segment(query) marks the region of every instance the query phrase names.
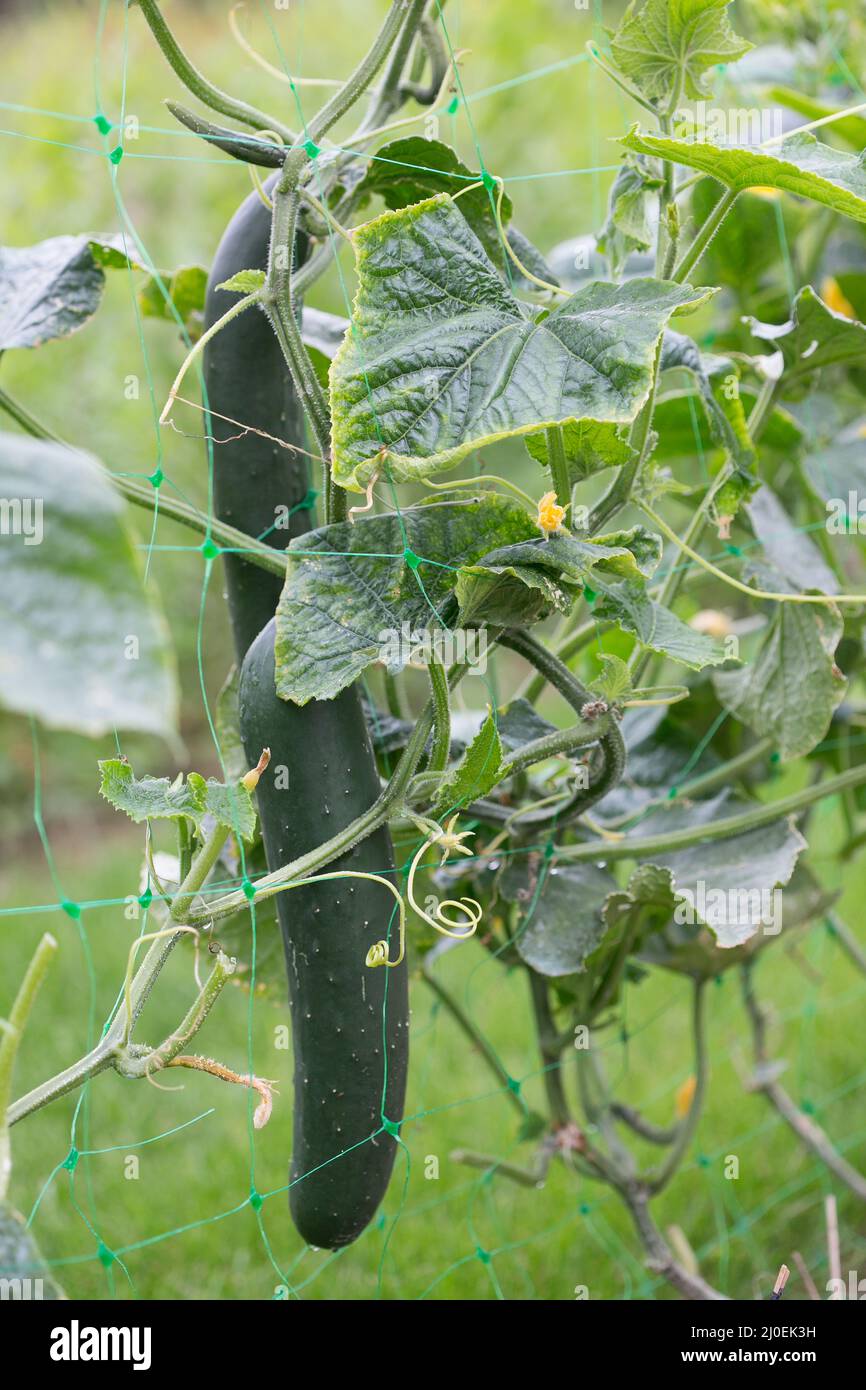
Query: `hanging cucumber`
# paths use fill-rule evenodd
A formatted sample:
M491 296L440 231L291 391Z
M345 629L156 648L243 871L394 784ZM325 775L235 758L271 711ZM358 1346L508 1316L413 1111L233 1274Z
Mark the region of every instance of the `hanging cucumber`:
M394 903L380 884L348 878L299 889L276 898L286 951L294 1051L294 1139L290 1177L290 1205L297 1229L311 1245L337 1249L355 1239L373 1216L385 1191L394 1161L396 1139L382 1129L383 1118L401 1120L408 1058L408 1009L406 965L372 969L364 963L369 947L385 936ZM265 746L271 747L271 768L288 768L288 789L279 789L273 776L262 777L257 794L268 864L274 868L316 847L369 808L380 789L372 749L356 689L349 689L332 701L315 701L301 708L288 705L276 696L274 673L274 621L252 644L242 667L239 696L241 728L248 760ZM394 868L389 834L383 828L326 869L388 873ZM392 923L391 940L396 943L397 922Z
M282 447L258 433L239 433L244 426L305 449L304 417L277 340L264 314L256 308L229 322L204 349L204 375L208 405L213 413L211 434L227 443L213 443L213 492L216 517L283 550L291 537L310 529L309 510L295 511L284 525L285 511L305 500L308 486L307 456ZM251 194L240 206L222 236L210 275L205 306L205 328L209 328L241 296L216 288L242 269L265 269L270 235L270 213L257 194ZM233 554L225 556L226 594L238 661L275 611L281 589L281 580Z
M275 898L286 954L294 1049L294 1132L290 1179L290 1208L299 1233L313 1246L336 1249L356 1239L373 1216L388 1186L397 1142L382 1124L402 1118L408 1059L408 989L406 965L373 969L364 964L369 946L386 936L393 904L383 886L357 878L312 885ZM265 746L271 749L271 766L258 784L257 797L268 867L274 870L330 838L369 808L379 791L378 775L357 689L351 688L334 700L296 707L277 698L274 674L275 611L280 581L235 556L226 556L227 599L241 672L239 699L242 738L252 766ZM265 316L255 310L232 322L212 340L205 357L205 380L217 438L238 431L217 416L224 415L301 446L305 443L302 416L282 355ZM278 507L294 508L307 497L308 475L305 459L252 434L214 446L214 497L218 517L258 536L273 525ZM270 232L268 209L252 194L229 224L214 263L205 317L211 322L231 304L229 293L212 288L240 270L264 267ZM327 868L389 874L395 866L390 836L384 827ZM311 526L309 508L293 512L289 528L269 533L267 540L280 549Z

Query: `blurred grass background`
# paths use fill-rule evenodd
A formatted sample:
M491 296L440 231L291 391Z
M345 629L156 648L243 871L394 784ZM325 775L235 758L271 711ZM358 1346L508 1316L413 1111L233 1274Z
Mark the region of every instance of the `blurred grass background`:
M76 1123L77 1148L101 1151L54 1176L42 1199L33 1229L71 1296L266 1299L287 1272L302 1297L572 1298L575 1285L588 1285L591 1297L671 1296L648 1277L617 1199L555 1168L543 1191L521 1189L453 1165L447 1155L457 1145L529 1162L531 1147L517 1144L518 1116L421 982L413 987L413 1058L405 1145L385 1207L385 1221L337 1258L303 1250L288 1220L284 1191L230 1216L251 1190L246 1096L198 1075L174 1091L103 1075L87 1090ZM93 114L137 116L142 133L126 143L115 189L153 262L162 268L209 262L222 228L250 186L247 170L173 127L162 98L183 97L139 14L117 2L31 5L2 19L4 192L0 240L17 246L66 232L120 230L119 210ZM61 945L18 1066L17 1094L79 1057L114 1003L135 923L125 916L121 901L138 890L142 836L96 797L96 760L115 750L71 735L38 731L47 836L59 886L53 885L31 815L35 753L25 721L0 720L0 888L4 908L109 900L75 920L49 909L2 918L3 1009L42 930L55 932ZM542 248L600 226L611 174L555 174L616 163L611 138L634 118L625 101L581 62L503 91L489 87L582 53L593 19L570 0L455 2L446 10L454 46L471 50L462 67L475 129L488 168L508 176L517 224ZM711 993L711 1095L691 1161L655 1208L660 1225L679 1224L698 1253L704 1275L738 1297L765 1297L780 1262L801 1249L820 1288L826 1279L822 1198L834 1186L759 1098L743 1091L750 1050L733 978ZM154 426L183 351L171 325L135 319L133 277L113 272L98 316L75 338L3 360L3 385L68 439L92 450L113 470L162 471L186 494L204 504L208 481L202 442ZM821 927L795 952L771 951L758 975L779 1016L773 1048L790 1063L786 1084L858 1162L866 1162L862 1041L863 984ZM626 1040L611 1040L610 1075L661 1124L672 1118L674 1092L691 1071L682 981L657 974L627 994ZM286 1010L258 1002L230 989L201 1035L199 1048L244 1071L249 1027L256 1071L279 1081L281 1093L270 1125L256 1136L254 1186L262 1194L284 1186L290 1145L291 1059L273 1043ZM522 977L505 973L472 944L448 956L442 973L495 1044L532 1108L543 1102ZM309 75L344 75L363 50L382 6L369 0L308 0L272 15L294 70ZM203 563L198 555L155 549L149 573L162 594L179 653L188 766L217 770L199 687L195 647ZM237 50L226 27L227 2L165 4L184 45L212 80L290 118L288 93ZM13 1201L26 1213L69 1150L75 1096L31 1117L13 1131ZM178 951L145 1015L141 1037L165 1036L183 1014L192 991L189 957ZM204 681L212 703L231 660L217 582L213 583L204 619ZM832 883L840 827L834 807L822 807L811 821L812 861ZM863 1211L840 1190L844 1269L864 1260ZM177 770L165 746L132 736L122 743L137 769L163 775ZM856 924L865 886L862 859L846 870L841 914ZM439 131L473 165L477 159L461 113ZM267 29L254 2L247 13L252 41L274 59ZM315 290L319 307L345 312L336 276ZM161 521L158 545L190 545L189 533ZM723 1178L725 1157L740 1157L739 1181ZM189 410L180 427L200 435L202 417ZM131 519L146 547L149 518L138 512ZM97 1257L101 1244L120 1256L106 1267ZM141 382L137 401L124 390L130 374ZM185 1131L147 1142L210 1111ZM620 7L605 4L602 18L612 25ZM796 1273L789 1291L804 1296Z

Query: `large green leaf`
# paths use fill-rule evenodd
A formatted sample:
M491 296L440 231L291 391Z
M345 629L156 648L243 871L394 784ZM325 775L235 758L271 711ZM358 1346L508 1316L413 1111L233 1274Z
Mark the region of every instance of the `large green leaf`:
M537 534L531 518L519 504L497 495L475 500L433 503L388 515L325 527L297 538L289 545L287 577L277 612L276 663L277 690L281 697L302 705L312 698L332 698L382 655L384 634L400 632L405 622L412 629L435 632L451 624L457 612L453 592L459 566L475 562L495 547Z
M166 624L152 587L144 589L140 561L124 517L124 507L97 460L81 451L12 434L0 434L0 496L3 500L3 533L0 539L0 621L4 637L0 653L0 705L35 716L48 725L96 736L118 729L136 729L164 735L175 729L177 699L175 665Z
M673 161L709 175L739 193L751 187L772 187L815 201L862 222L866 220L866 171L861 158L820 143L809 133L796 133L777 145L765 148L757 146L723 146L700 140L693 141L653 135L634 126L621 142L630 151Z
M756 733L773 737L782 761L809 753L826 735L833 713L845 694L846 682L833 657L843 632L843 622L836 607L811 603L777 602L755 658L740 669L714 673L714 684L719 700L733 714ZM755 566L754 571L761 587L772 586L774 591L791 587L777 571Z
M510 862L500 877L499 892L506 901L520 904L523 910L515 934L515 945L522 959L539 974L555 978L584 972L587 959L596 951L607 928L601 909L617 883L608 872L593 865L539 869L536 863L523 857Z
M732 63L747 53L753 46L734 32L727 18L728 0L648 0L643 6L632 0L611 42L612 55L619 69L650 99L663 99L676 92L692 99L709 96L712 90L707 73L717 65Z
M390 142L377 151L355 192L362 207L373 193L381 196L390 210L398 210L440 194L450 195L461 194L456 205L480 240L490 258L498 264L502 259L501 238L494 213L494 205L487 187L481 186L481 174L470 170L448 144L418 136L410 136ZM500 211L503 224L508 224L512 215L512 203L507 194L503 194Z
M0 350L35 347L46 341L67 336L83 326L97 310L103 291L105 278L102 266L94 257L91 237L65 235L50 238L29 247L0 247Z
M649 596L643 583L628 578L612 582L595 572L593 587L599 594L593 610L596 619L611 621L636 636L643 645L666 655L676 662L696 670L711 665L718 665L726 660L725 650L717 641L690 628L669 609L664 607Z
M450 198L442 195L401 211L383 214L354 233L359 282L350 331L331 365L333 474L339 485L358 491L386 469L396 481L422 478L453 466L477 447L570 420L631 422L649 393L656 344L671 315L698 306L710 293L651 279L635 279L619 287L602 281L586 286L553 311L534 310L512 296L475 235Z
M557 612L564 614L573 606L575 590L541 568L517 563L498 563L485 557L478 565L460 567L455 588L461 621L464 625L489 624L500 626L529 626Z
M862 366L866 360L866 326L829 308L820 298L812 287L807 286L799 291L793 303L791 320L781 325L764 324L751 317L746 320L753 335L772 344L783 355L785 378L782 386L786 394L798 394L807 381L818 371L825 367L848 364Z
M138 823L154 819L188 818L200 829L208 817L247 840L252 840L255 828L255 815L250 792L239 783L230 785L206 778L195 772L189 773L185 783L181 774L171 783L168 778L147 777L136 779L129 761L117 758L99 761L101 777L100 794L112 805Z
M434 807L434 815L442 815L454 811L471 801L483 796L500 781L502 764L502 746L497 727L497 721L492 711L487 716L481 728L457 764L444 776L437 789Z

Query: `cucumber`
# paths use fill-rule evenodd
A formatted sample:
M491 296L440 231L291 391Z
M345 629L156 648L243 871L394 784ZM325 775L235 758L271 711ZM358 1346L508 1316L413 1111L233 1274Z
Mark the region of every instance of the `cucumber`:
M230 322L204 349L204 376L208 403L214 413L210 431L218 441L240 433L239 427L217 416L225 416L304 449L306 444L303 413L273 330L263 312L256 307ZM306 498L308 486L307 456L280 447L257 434L249 433L225 443L213 443L213 491L215 516L279 549L311 527L309 510L295 511L288 525L272 531L279 506L295 506ZM240 296L216 287L242 269L265 269L270 235L270 213L255 192L245 199L228 225L217 250L208 283L205 307L205 328L212 326ZM227 601L238 661L274 613L282 587L281 580L235 555L224 556Z
M294 1053L294 1141L290 1173L289 1203L298 1232L312 1245L334 1250L355 1240L372 1218L386 1189L396 1153L396 1139L382 1129L383 1117L398 1123L402 1117L408 1060L408 987L406 966L370 968L364 963L369 946L386 936L394 902L381 884L346 879L300 888L275 898L286 951ZM252 765L264 745L271 747L272 767L287 766L289 786L283 791L266 772L256 792L268 865L275 868L315 847L368 809L380 790L373 752L357 691L352 687L331 701L315 701L301 708L286 704L276 695L274 673L274 620L252 644L242 666L239 690L241 730L248 759ZM381 829L327 868L387 874L393 870L393 851L387 830ZM391 940L396 946L397 922L392 923Z
M386 936L394 901L381 885L360 880L337 880L277 896L276 907L285 946L294 1049L294 1128L288 1203L300 1234L312 1245L334 1250L352 1242L371 1220L387 1188L396 1152L396 1138L383 1128L383 1118L398 1124L402 1117L408 1062L408 983L406 966L370 968L364 962L369 945ZM242 737L250 767L269 746L272 763L259 782L257 797L267 864L273 871L332 836L369 808L379 791L378 774L357 688L350 688L334 700L296 707L277 698L274 674L275 612L281 581L234 555L225 556L227 597L235 647L241 667L239 702ZM222 414L304 447L303 416L278 345L265 315L253 309L231 323L208 344L203 370L217 438L238 434L238 427L216 417ZM277 506L295 507L308 496L307 459L251 434L214 446L214 494L216 515L250 534L260 535L274 524ZM248 197L229 224L216 255L205 306L208 325L231 305L231 295L214 287L240 270L264 267L270 232L269 213L256 194ZM388 829L381 829L328 868L390 874L395 866ZM310 509L293 512L289 528L271 532L265 539L279 549L311 526ZM276 770L288 769L288 788L277 785Z

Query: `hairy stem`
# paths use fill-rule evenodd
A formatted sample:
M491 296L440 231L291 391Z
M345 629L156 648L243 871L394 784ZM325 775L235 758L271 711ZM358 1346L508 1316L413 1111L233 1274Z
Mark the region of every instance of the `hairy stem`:
M449 693L447 675L441 662L434 655L428 665L428 669L434 713L433 736L432 748L427 769L429 773L443 773L448 764L450 752L451 736Z
M738 195L736 190L727 189L703 223L673 271L670 278L674 283L683 283L699 261L728 214Z
M182 49L162 15L156 0L139 0L139 6L162 52L180 80L190 92L210 108L253 129L268 129L276 131L289 146L294 143L295 133L268 113L231 96L210 82L196 67Z

